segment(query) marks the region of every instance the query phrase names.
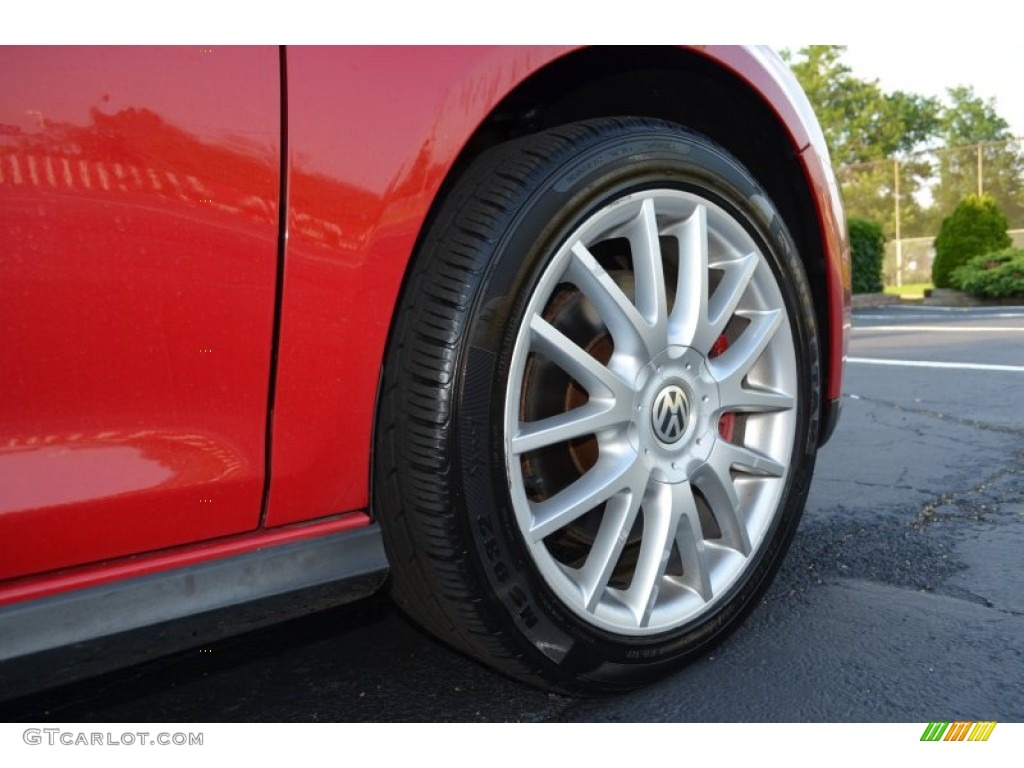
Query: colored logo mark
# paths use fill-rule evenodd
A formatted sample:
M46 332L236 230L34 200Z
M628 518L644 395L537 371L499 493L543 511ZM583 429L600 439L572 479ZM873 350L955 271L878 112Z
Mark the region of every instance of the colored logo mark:
M967 722L930 722L921 737L920 741L987 741L997 723L995 721Z

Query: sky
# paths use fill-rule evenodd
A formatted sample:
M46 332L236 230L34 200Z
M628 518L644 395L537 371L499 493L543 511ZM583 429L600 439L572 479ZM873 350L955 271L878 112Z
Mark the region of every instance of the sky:
M994 45L984 46L948 45L937 46L862 44L849 44L844 59L855 75L863 79L877 79L884 91L902 90L927 95L944 96L946 88L961 85L973 86L977 95L995 99L998 114L1008 121L1015 136L1024 138L1024 45Z

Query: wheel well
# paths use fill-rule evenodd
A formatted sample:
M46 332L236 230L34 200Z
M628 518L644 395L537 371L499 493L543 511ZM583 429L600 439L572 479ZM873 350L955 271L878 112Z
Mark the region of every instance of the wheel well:
M520 136L583 119L627 115L665 119L701 132L727 149L743 163L764 188L782 216L796 243L811 286L819 330L823 373L830 355L828 300L825 270L826 262L814 204L792 142L768 103L740 78L696 52L673 47L614 47L583 49L559 59L535 73L504 98L483 121L456 160L437 199L441 201L475 157L488 148Z

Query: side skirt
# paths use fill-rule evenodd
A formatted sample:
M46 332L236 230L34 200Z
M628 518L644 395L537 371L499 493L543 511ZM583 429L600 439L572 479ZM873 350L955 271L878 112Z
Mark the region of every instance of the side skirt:
M284 544L193 565L0 608L0 701L91 676L364 597L376 591L386 579L388 568L379 526L373 524L353 530Z

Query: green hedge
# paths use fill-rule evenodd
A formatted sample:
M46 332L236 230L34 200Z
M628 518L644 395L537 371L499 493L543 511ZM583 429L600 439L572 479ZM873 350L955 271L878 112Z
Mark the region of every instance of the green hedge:
M988 195L967 195L957 206L951 215L944 219L935 242L936 257L933 263L932 276L935 287L940 288L954 287L950 279L953 271L974 257L1008 248L1013 243L1007 232L1007 219L993 198Z
M975 257L953 271L951 281L953 286L976 296L987 298L1024 297L1024 249L1008 248L1003 250Z
M881 225L871 220L852 218L848 223L852 260L852 279L853 293L876 293L883 291L882 272L885 240Z

